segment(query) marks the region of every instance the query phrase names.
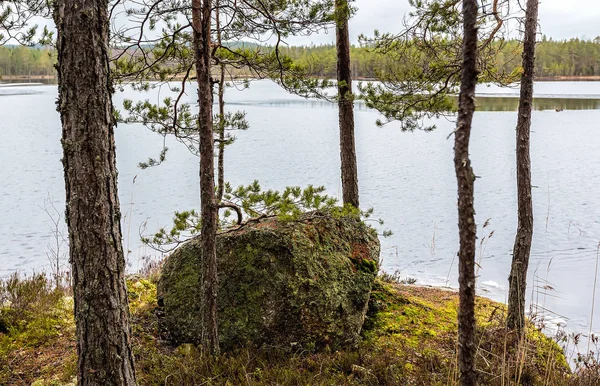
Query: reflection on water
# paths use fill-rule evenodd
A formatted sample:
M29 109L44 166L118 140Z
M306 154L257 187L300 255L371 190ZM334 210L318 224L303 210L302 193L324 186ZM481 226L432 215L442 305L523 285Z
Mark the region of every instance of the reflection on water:
M534 110L540 111L549 110L561 111L566 110L596 110L600 109L600 99L570 98L552 98L545 97L534 99L533 106ZM305 99L299 100L281 99L279 100L264 100L259 102L253 101L242 101L234 103L229 103L230 105L247 106L279 107L282 108L324 108L322 107L338 108L335 103L319 100L311 100ZM519 97L480 96L476 98L477 107L477 111L488 111L492 112L509 111L518 111ZM369 110L363 101L357 101L355 104L355 109L360 110Z
M0 85L0 97L12 96L27 95L42 94L42 92L38 90L32 89L28 89L18 86L12 86L8 85L6 86Z
M0 79L0 87L6 86L8 84L30 85L37 85L41 84L48 85L57 85L57 78L26 78L22 79L20 78L16 79L12 79L4 77Z
M537 111L552 110L556 111L573 110L600 110L600 99L597 94L579 94L567 97L558 95L549 97L547 93L540 93L543 97L534 98L533 109ZM288 95L281 99L272 99L265 95L263 99L239 100L227 102L231 106L251 106L296 108L336 108L337 104L323 100L294 98L290 99ZM519 100L517 90L504 88L497 90L491 95L487 92L478 93L476 101L478 111L500 112L505 111L517 111ZM41 93L40 89L32 86L57 84L55 79L33 79L35 80L0 81L0 97L10 95L27 95ZM355 110L369 110L363 101L357 100L355 104ZM498 91L511 92L506 96L499 96Z
M538 111L547 110L593 110L600 109L600 99L566 98L535 98L533 102L533 109ZM477 97L476 102L478 111L518 111L519 98L513 97Z
M43 88L37 87L40 86L54 84L54 81L46 80L20 80L16 81L2 80L0 82L0 97L9 96L30 95L37 94L41 94L47 91Z

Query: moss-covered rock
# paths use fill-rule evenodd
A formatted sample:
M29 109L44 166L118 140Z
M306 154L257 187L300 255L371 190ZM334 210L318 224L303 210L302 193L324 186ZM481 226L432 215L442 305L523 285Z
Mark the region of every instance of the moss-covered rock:
M218 307L218 323L222 348L227 349L246 344L321 350L326 347L334 349L357 343L367 309L370 292L378 267L379 243L376 233L357 218L351 217L336 218L312 212L295 221L283 221L276 218L268 218L249 223L238 229L217 235L217 250L219 269ZM165 326L176 343L195 343L199 335L201 298L199 291L199 278L201 274L200 239L196 238L183 245L167 258L158 285L158 300L164 314Z

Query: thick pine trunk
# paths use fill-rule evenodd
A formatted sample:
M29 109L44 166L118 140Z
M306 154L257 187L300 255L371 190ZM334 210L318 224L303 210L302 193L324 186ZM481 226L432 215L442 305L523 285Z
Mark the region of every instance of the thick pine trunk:
M474 339L476 326L474 313L475 293L475 271L476 227L474 215L474 182L475 178L469 157L469 144L472 120L475 109L475 101L474 97L478 74L476 66L477 46L477 0L463 0L464 37L463 44L463 56L457 127L455 134L454 161L458 187L458 214L460 247L459 252L459 296L460 302L458 320L458 337L460 382L461 386L474 386L478 382L474 365L476 350Z
M125 280L125 261L122 248L115 154L114 125L109 74L108 40L109 36L108 2L104 0L57 0L54 15L57 28L58 76L59 89L58 108L62 123L62 139L66 194L66 219L69 231L70 257L72 268L78 361L77 366L78 385L135 385L134 359L131 351L128 304Z
M216 356L219 352L219 343L217 325L217 274L216 239L218 207L215 198L214 167L214 149L212 104L213 100L212 89L212 83L210 71L211 59L211 7L210 0L192 0L192 11L193 37L195 49L195 61L199 100L200 176L201 226L202 263L201 292L203 298L201 335L199 340L203 349Z
M336 26L337 71L339 106L340 149L341 159L341 172L343 199L343 204L350 204L357 208L359 207L358 175L355 146L353 101L352 88L352 79L350 69L350 45L348 27L349 11L349 5L347 0L335 0Z
M511 272L509 278L509 292L507 325L509 329L518 331L522 335L525 322L525 297L527 272L533 233L533 212L531 178L530 139L531 120L535 58L535 52L538 10L538 0L528 0L527 5L524 38L524 49L522 57L523 73L521 79L520 97L516 135L517 192L518 200L518 226L514 245Z

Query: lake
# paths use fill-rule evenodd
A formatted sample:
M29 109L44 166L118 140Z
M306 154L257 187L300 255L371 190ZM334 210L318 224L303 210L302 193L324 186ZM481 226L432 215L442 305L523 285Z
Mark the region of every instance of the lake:
M537 82L533 117L532 143L535 225L527 295L549 311L540 312L550 324L566 322L570 330L587 332L590 323L595 267L600 239L600 82ZM400 269L402 277L414 277L422 284L457 286L457 260L458 242L455 177L453 163L453 119L445 118L426 122L437 125L435 132L402 133L395 122L378 129L375 124L378 114L358 104L356 111L356 135L361 205L375 208L375 218L382 218L394 236L382 239L383 268L390 273ZM54 243L51 218L43 209L49 198L62 214L65 205L60 142L60 118L55 110L56 86L38 85L0 87L0 168L2 211L0 222L0 276L15 271L29 272L48 268L48 246ZM324 185L330 194L341 198L337 118L337 108L330 103L307 100L288 94L269 81L258 81L247 90L227 90L228 110L246 110L251 129L236 134L238 140L226 150L225 179L236 186L258 179L264 188L281 189L288 185ZM515 132L518 89L480 86L471 144L472 163L476 175L475 202L478 226L479 294L506 301L512 247L516 229ZM132 270L147 256L157 253L140 244L140 228L144 222L148 232L170 224L174 211L198 208L198 160L173 139L167 138L167 161L161 166L141 171L136 164L160 153L163 139L139 125L118 125L116 135L124 243ZM170 94L165 86L142 96L128 89L115 95L115 107L120 107L124 98L156 100ZM594 331L600 331L600 312L595 312ZM193 92L185 98L194 103Z

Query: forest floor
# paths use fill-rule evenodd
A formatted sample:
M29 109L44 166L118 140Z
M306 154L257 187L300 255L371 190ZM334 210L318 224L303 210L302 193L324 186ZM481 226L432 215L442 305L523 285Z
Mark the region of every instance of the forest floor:
M458 298L455 292L437 288L415 286L377 280L372 294L361 343L357 347L344 351L313 353L270 348L242 348L215 358L204 355L193 345L172 346L164 337L160 321L160 310L157 305L155 279L138 277L128 278L128 288L133 347L138 385L457 385L457 322ZM72 297L63 291L53 290L50 281L42 274L26 279L15 277L1 283L0 291L0 385L74 385L76 370L75 324L72 315ZM584 368L572 373L558 344L529 323L524 340L518 340L504 328L505 306L485 298L478 298L476 306L477 320L477 367L480 385L600 385L600 373L597 368Z

